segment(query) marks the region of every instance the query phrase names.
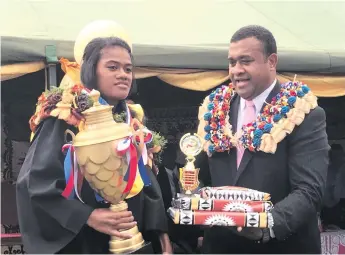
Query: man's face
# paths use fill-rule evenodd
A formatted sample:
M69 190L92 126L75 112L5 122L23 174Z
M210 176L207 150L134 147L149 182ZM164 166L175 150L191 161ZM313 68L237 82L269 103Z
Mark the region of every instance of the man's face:
M228 57L229 59L229 70L230 78L239 96L247 100L251 100L262 93L265 89L269 87L273 81L272 76L274 79L277 60L277 55L273 54L268 57L265 57L263 45L260 41L253 37L250 37L230 44Z

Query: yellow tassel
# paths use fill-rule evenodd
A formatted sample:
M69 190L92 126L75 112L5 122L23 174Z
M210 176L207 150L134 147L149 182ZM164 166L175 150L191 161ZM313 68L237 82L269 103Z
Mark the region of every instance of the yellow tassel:
M31 143L34 137L35 133L31 132L30 139L30 141Z
M144 112L142 106L139 104L128 104L128 108L136 114L137 119L141 122L143 122L144 116Z

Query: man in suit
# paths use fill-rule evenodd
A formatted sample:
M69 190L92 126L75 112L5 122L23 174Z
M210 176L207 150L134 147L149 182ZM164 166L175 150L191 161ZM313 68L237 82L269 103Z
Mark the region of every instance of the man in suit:
M324 109L317 107L307 114L302 123L294 129L292 133L279 143L275 154L245 150L241 147L233 148L230 152L214 153L210 158L204 152L197 160L196 166L201 168L199 177L203 183L208 183L212 186L221 186L228 185L246 187L269 193L274 206L270 216L275 224L271 229L218 227L214 226L205 231L203 246L203 253L321 253L320 235L317 215L320 209L327 174L329 146L326 131L326 119ZM244 124L254 121L256 115L261 112L266 102L271 102L272 98L278 94L281 87L276 77L276 70L278 59L276 41L271 32L260 26L247 26L240 29L232 36L229 49L229 74L237 93L232 100L229 114L233 132L239 132Z

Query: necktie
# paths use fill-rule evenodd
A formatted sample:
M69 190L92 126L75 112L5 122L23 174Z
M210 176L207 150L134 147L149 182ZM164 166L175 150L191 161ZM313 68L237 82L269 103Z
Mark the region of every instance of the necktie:
M253 102L254 101L247 101L246 99L245 104L245 108L243 112L242 113L242 125L245 125L255 120L256 116L255 106ZM238 145L237 148L237 168L238 168L242 159L244 153L244 149L242 145Z

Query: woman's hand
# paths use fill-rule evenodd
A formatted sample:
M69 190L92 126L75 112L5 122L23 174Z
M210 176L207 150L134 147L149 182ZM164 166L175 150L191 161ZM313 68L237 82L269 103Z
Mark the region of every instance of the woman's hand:
M135 222L131 212L130 211L114 212L108 209L95 209L91 214L87 222L88 226L102 233L120 238L128 239L132 237L131 235L119 232L121 230L126 230L134 227L137 223Z

